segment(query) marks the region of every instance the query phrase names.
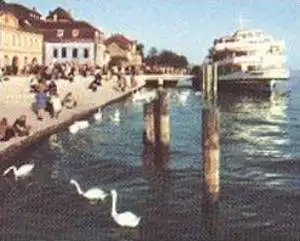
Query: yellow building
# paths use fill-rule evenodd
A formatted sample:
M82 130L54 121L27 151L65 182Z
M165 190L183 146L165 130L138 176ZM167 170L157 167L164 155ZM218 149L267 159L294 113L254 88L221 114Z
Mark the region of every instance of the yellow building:
M105 44L108 52L109 52L111 59L118 58L118 59L123 67L135 67L137 70L142 64L142 60L140 52L137 49L137 41L128 39L128 38L123 35L119 34L114 34L107 39L105 40Z
M17 66L19 71L23 69L25 65L32 63L33 61L39 63L37 64L42 64L43 50L43 35L39 33L33 28L32 28L27 20L19 19L13 13L3 10L5 11L0 11L0 38L1 36L0 45L0 67L11 66Z

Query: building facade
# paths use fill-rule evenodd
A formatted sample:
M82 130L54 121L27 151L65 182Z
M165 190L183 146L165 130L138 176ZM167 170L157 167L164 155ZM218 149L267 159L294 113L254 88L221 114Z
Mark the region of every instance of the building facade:
M113 35L106 39L105 42L106 47L108 52L109 52L111 59L118 58L120 61L122 66L120 67L134 67L138 69L142 64L142 58L140 53L137 49L137 41L133 40L131 40L123 35L119 34L113 34Z
M17 67L18 72L24 68L28 64L32 62L42 63L43 49L43 35L39 33L24 22L22 18L20 18L15 14L3 8L0 11L0 34L1 38L0 47L0 68L11 66L13 65Z
M51 11L44 21L34 21L33 25L43 33L44 37L44 61L46 65L56 62L64 63L67 62L71 62L79 64L85 64L102 66L105 65L105 45L103 44L104 38L104 34L98 29L86 22L73 19L70 13L59 7L53 11Z

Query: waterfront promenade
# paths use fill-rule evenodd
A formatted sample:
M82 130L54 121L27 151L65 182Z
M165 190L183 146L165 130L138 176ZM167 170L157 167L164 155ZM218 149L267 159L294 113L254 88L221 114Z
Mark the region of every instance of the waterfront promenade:
M0 82L0 117L7 117L9 124L13 124L14 121L23 114L27 115L28 119L28 124L32 126L31 134L27 137L15 137L6 142L0 142L0 160L8 157L17 151L32 144L41 137L53 134L60 129L67 127L77 120L86 118L94 112L96 112L98 108L120 99L131 94L133 91L143 87L146 81L160 78L169 79L183 78L183 76L169 75L141 75L136 77L137 79L137 86L128 90L123 92L119 92L113 88L114 84L112 80L103 81L103 86L98 89L96 93L88 89L88 85L92 81L92 77L83 78L79 76L76 77L73 83L63 80L57 80L58 93L62 99L68 92L72 92L78 102L78 106L73 109L63 109L58 119L52 119L48 113L45 113L45 117L43 121L38 121L35 114L32 109L32 105L34 102L34 94L29 92L30 81L31 77L13 77L8 81Z
M37 120L36 115L32 109L32 103L34 103L34 94L29 92L30 78L26 77L14 77L0 84L0 107L1 105L0 117L7 117L9 124L13 124L16 118L23 114L27 115L28 119L28 124L32 126L31 134L27 137L15 137L8 141L0 143L0 160L20 149L31 144L40 137L52 133L61 128L66 127L74 121L82 118L97 110L97 108L130 94L134 90L142 87L144 82L142 77L138 77L138 86L123 92L119 92L113 88L113 81L103 81L103 86L98 89L96 93L88 89L88 85L92 81L92 77L84 78L77 76L73 83L63 80L57 81L58 93L62 99L68 92L72 92L76 100L78 101L78 105L73 109L64 108L58 118L51 119L50 115L47 112L43 121Z

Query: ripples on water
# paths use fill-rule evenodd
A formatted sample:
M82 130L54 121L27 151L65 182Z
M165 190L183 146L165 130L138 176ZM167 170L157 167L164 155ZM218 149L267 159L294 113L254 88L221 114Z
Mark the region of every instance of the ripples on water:
M221 117L221 194L217 216L213 219L201 205L202 196L201 137L201 99L190 89L190 95L185 104L179 103L176 98L176 90L171 90L170 118L171 122L171 155L166 172L153 172L143 164L142 155L143 105L133 104L130 100L104 108L104 117L113 113L116 108L121 109L121 122L118 127L105 118L101 124L94 123L87 129L72 136L65 131L59 133L31 148L24 154L18 156L19 160L6 163L3 169L13 162L19 164L35 160L36 166L32 178L13 184L6 178L1 180L1 236L3 240L78 240L83 241L94 240L151 240L155 241L212 240L300 240L300 216L299 207L300 165L297 159L300 155L299 112L300 97L296 89L290 97L277 104L273 104L267 99L248 97L234 97L229 94L224 94L220 103ZM129 210L141 216L142 220L138 228L129 230L118 227L110 217L111 198L102 204L92 205L78 196L74 187L68 183L71 178L77 179L84 190L96 185L107 191L116 187L119 194L117 209L121 211Z

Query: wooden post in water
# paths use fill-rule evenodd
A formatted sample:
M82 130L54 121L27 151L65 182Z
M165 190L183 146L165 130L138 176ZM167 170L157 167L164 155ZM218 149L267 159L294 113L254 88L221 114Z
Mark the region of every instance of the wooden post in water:
M159 92L159 105L160 109L159 113L160 123L160 127L159 140L162 146L165 147L169 147L170 141L170 137L169 118L169 93L167 90L163 89L162 88Z
M158 89L158 100L155 101L155 112L154 110L155 115L154 120L155 118L155 128L154 126L155 132L156 142L155 149L156 161L160 163L156 164L163 169L167 168L167 163L165 163L169 158L170 138L169 115L169 92L163 88Z
M155 143L155 132L154 127L155 129L154 122L154 103L152 102L150 103L145 103L144 106L144 135L143 137L144 145L154 147Z
M219 112L217 105L217 83L218 77L216 76L217 70L216 71L217 65L211 66L205 71L208 71L207 76L206 86L205 88L209 91L203 92L204 104L205 104L202 111L202 150L203 172L204 193L207 201L214 203L218 201L219 193L219 157L220 153L219 136L219 121L220 117Z
M215 63L213 65L213 81L212 79L213 85L213 101L217 101L218 97L217 95L218 89L218 65L219 64Z
M217 202L219 195L219 154L220 150L219 141L219 112L217 108L212 107L209 109L203 109L202 116L202 150L203 170L203 174L204 190L206 198L213 202Z

